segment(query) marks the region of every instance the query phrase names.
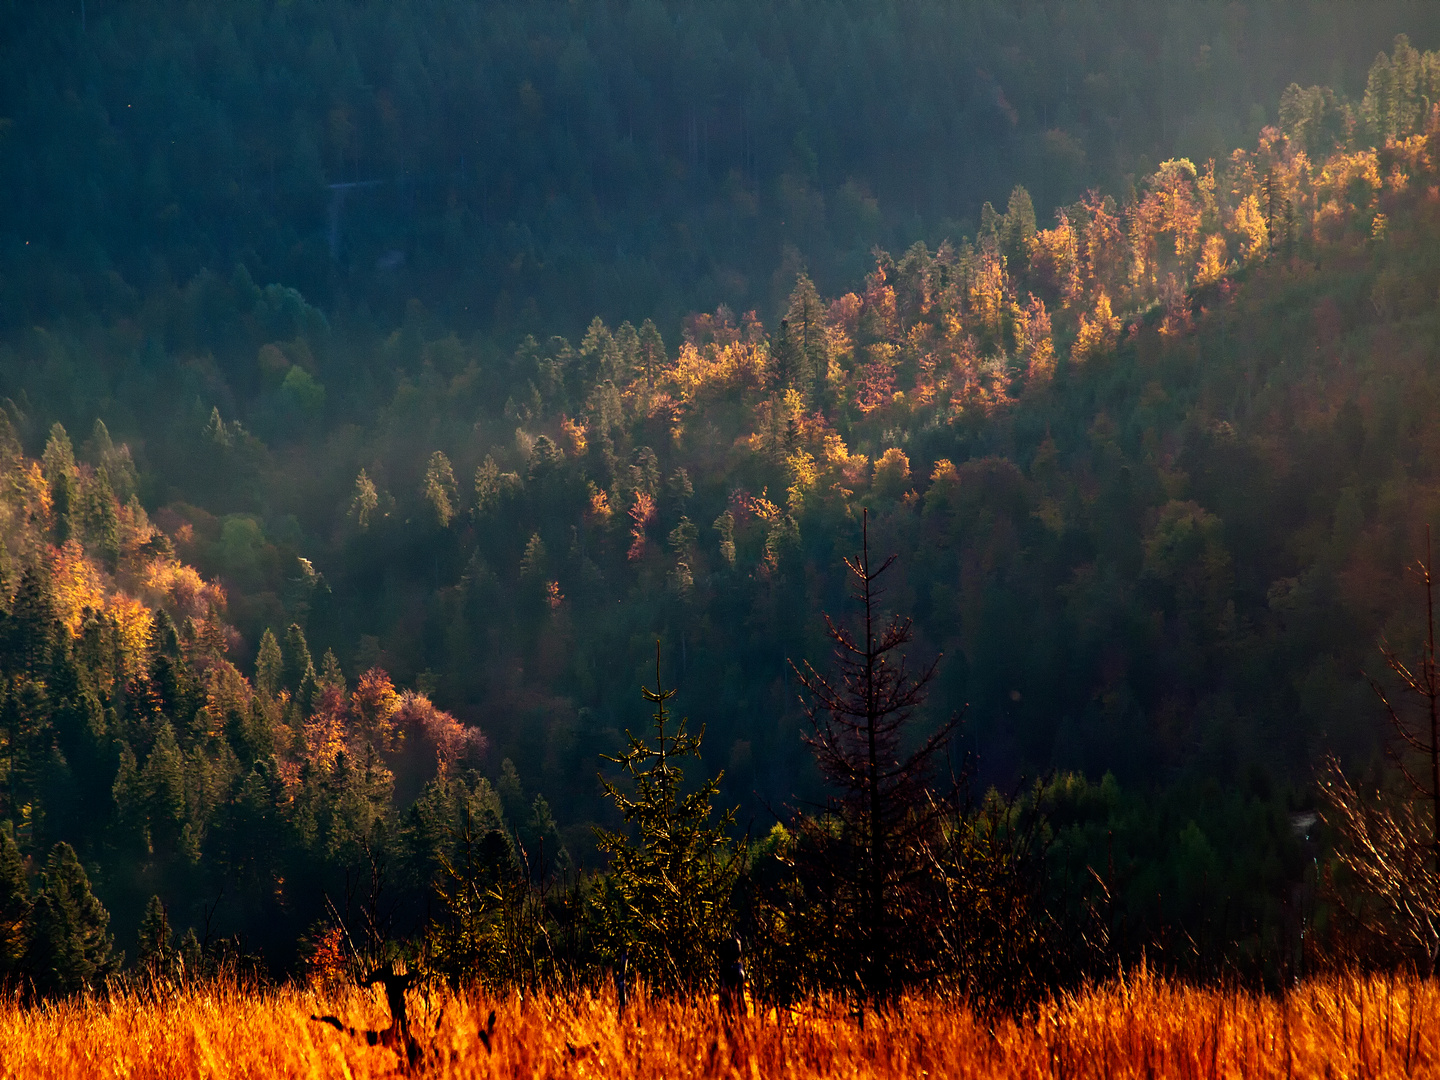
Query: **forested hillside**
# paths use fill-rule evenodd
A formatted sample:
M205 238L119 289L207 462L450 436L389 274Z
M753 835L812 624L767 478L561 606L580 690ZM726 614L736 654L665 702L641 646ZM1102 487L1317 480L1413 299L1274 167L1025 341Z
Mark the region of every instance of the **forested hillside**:
M593 315L673 327L687 310L756 309L768 320L803 262L824 289L843 292L868 270L869 250L973 233L983 204L1024 183L1044 210L1098 185L1116 193L1171 157L1218 158L1251 140L1291 81L1360 95L1367 64L1400 31L1423 38L1440 28L1433 5L1400 0L1364 4L1111 1L1087 4L985 0L911 3L543 2L264 0L217 4L194 0L9 0L0 12L0 171L10 211L0 222L5 327L21 327L78 310L131 314L143 295L243 264L258 283L283 282L325 309L392 324L416 296L452 329L578 333Z
M0 237L0 388L4 403L4 821L31 871L66 841L127 936L157 894L177 924L291 964L297 937L340 909L403 934L424 926L462 854L498 882L552 883L603 863L591 826L621 824L597 774L645 721L636 689L661 667L754 856L742 873L760 896L793 853L771 826L822 797L791 666L827 659L824 616L851 610L844 559L861 545L896 558L884 606L914 618L913 662L939 664L914 739L963 714L947 760L979 799L991 784L1045 815L1050 882L1079 919L1101 883L1117 950L1175 944L1190 965L1277 961L1318 916L1316 846L1304 830L1325 753L1364 771L1383 747L1370 687L1378 638L1409 646L1421 627L1403 574L1438 507L1433 431L1440 279L1440 61L1392 32L1426 33L1431 9L1410 5L1011 5L734 7L294 3L124 6L96 0L80 22L66 5L13 6L0 15L11 63L4 67L0 173L16 196Z

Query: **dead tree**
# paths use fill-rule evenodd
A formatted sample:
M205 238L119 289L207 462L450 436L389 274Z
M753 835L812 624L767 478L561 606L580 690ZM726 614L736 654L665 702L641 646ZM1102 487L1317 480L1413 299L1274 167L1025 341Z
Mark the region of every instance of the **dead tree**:
M1341 837L1336 856L1351 875L1351 885L1369 901L1368 913L1358 917L1365 931L1381 936L1390 946L1423 954L1426 969L1433 974L1440 956L1440 670L1437 666L1431 535L1427 525L1425 557L1411 568L1425 593L1426 613L1425 636L1417 665L1410 665L1382 638L1379 651L1406 696L1394 699L1376 678L1367 678L1383 707L1392 735L1386 752L1411 791L1410 798L1399 802L1381 792L1367 800L1343 774L1338 761L1330 757L1321 785L1324 819ZM1417 810L1417 804L1428 804L1428 824Z
M833 676L822 675L808 663L792 667L804 689L801 702L811 728L805 737L825 778L838 792L829 808L842 825L861 885L859 909L861 992L867 998L886 996L894 989L892 928L897 895L925 874L922 844L939 819L927 790L933 758L946 743L960 718L954 715L914 753L900 757L907 726L923 703L939 657L916 673L909 670L905 649L913 640L913 620L879 611L884 592L876 583L896 561L892 554L876 569L868 558L868 513L862 517L862 550L855 559L846 559L861 616L858 634L826 617L826 635L833 644Z

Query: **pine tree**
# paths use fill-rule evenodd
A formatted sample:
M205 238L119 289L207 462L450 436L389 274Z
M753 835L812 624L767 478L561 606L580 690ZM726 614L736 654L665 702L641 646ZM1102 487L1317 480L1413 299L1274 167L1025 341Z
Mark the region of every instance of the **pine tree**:
M316 683L316 673L303 630L298 624L293 623L287 628L282 671L282 684L307 714Z
M7 822L0 829L0 989L5 988L21 973L25 950L26 925L31 909L31 901L22 858Z
M113 572L117 566L120 553L119 521L114 494L110 484L108 471L103 464L96 467L94 481L87 487L85 502L85 529L87 542L100 557L106 568Z
M774 391L782 392L795 386L799 380L802 357L791 332L788 319L782 319L776 334L771 343L771 386Z
M840 859L831 860L835 887L858 886L856 925L837 927L837 933L851 932L860 991L869 999L886 997L895 992L904 973L904 955L896 945L907 896L924 874L920 848L937 821L926 791L931 762L949 738L959 718L952 718L910 755L900 757L910 720L922 705L939 660L912 675L903 648L912 641L912 620L895 616L883 621L879 607L884 594L876 583L895 562L894 555L873 569L868 556L868 513L862 516L862 552L845 562L855 583L854 597L862 611L862 637L826 618L826 635L833 642L836 682L817 672L809 663L793 668L807 696L802 701L811 728L806 738L821 772L837 793L830 810L842 826ZM802 822L824 849L825 828L813 821Z
M829 336L825 321L825 309L817 291L809 276L801 272L789 299L786 319L800 362L800 390L810 399L827 380L830 358Z
M272 630L267 628L262 636L256 661L255 680L256 689L262 694L271 698L275 697L281 688L284 675L282 653Z
M147 816L153 841L173 844L179 836L186 817L184 759L171 724L167 721L162 723L152 748L139 775L139 781L147 809Z
M1037 235L1036 215L1031 197L1026 188L1018 185L1012 190L1003 223L1001 248L1010 266L1023 268L1028 265L1030 253Z
M165 906L158 895L152 895L147 904L139 929L138 938L137 967L153 978L168 978L174 976L178 954L173 941L173 933Z
M31 914L24 968L38 993L47 996L63 996L96 986L114 970L113 941L108 932L109 914L91 890L90 881L73 849L63 841L51 849Z
M698 759L702 736L689 734L683 717L671 732L666 703L677 691L662 689L660 674L660 647L656 643L656 688L641 687L644 698L655 705L653 743L627 733L629 747L618 756L604 758L620 766L633 781L634 796L627 796L617 785L601 780L625 822L639 833L634 842L626 834L596 829L598 845L610 857L612 889L609 929L615 953L628 952L633 969L661 993L691 991L714 982L717 945L733 934L732 894L739 875L740 855L726 837L734 825L734 811L727 811L714 820L712 806L722 774L703 780L695 790L684 794L684 773L677 762L690 755Z
M666 361L666 354L663 340L657 328L652 320L646 319L639 330L638 351L638 363L647 387L653 389Z
M458 496L455 478L450 461L443 452L437 450L431 455L426 471L422 490L422 494L432 513L435 523L442 529L447 528L455 516L458 505Z
M333 689L338 690L343 698L347 692L347 686L339 662L332 649L327 649L323 657L320 672L317 678L317 686L320 690Z
M49 487L52 504L53 536L56 544L62 544L76 533L74 518L78 515L75 461L71 442L63 426L57 421L52 427L42 457L43 474Z
M350 516L355 519L360 531L367 531L371 520L378 508L379 502L377 489L362 467L356 479L354 496L349 511Z

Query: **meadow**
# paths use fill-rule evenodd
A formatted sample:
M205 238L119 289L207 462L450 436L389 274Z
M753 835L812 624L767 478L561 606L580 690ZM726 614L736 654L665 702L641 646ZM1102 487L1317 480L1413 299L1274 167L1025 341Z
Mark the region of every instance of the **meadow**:
M299 987L257 991L222 985L76 999L27 1009L11 999L0 1006L0 1074L7 1078L158 1077L374 1077L412 1074L440 1077L996 1077L1402 1077L1435 1075L1440 1065L1440 988L1435 982L1402 975L1320 977L1306 982L1282 997L1188 986L1142 971L1049 1002L1027 1018L989 1021L962 1005L934 996L906 997L889 1013L869 1014L863 1027L843 1004L824 1003L724 1020L713 1003L636 999L618 1020L613 993L544 997L409 994L409 1015L424 1057L410 1070L395 1051L311 1019L329 1012L353 1028L384 1028L390 1020L382 993L351 990L329 994Z

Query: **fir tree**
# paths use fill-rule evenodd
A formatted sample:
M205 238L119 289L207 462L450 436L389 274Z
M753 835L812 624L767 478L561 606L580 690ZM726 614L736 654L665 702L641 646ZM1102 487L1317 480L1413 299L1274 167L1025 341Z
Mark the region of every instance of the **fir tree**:
M267 628L262 636L257 656L255 674L255 686L260 693L270 698L274 698L281 688L284 675L282 653L272 630Z
M717 944L733 935L732 892L739 877L740 856L726 836L735 823L733 810L714 820L712 806L722 774L704 780L687 795L679 762L690 755L698 759L702 736L688 733L683 717L670 731L666 702L676 693L661 686L659 646L656 642L656 688L641 687L644 698L655 705L653 743L627 733L629 747L618 756L604 758L620 766L634 783L633 796L602 778L603 787L636 837L597 828L598 847L609 855L611 867L610 927L615 953L627 952L635 971L660 992L673 993L696 989L714 982Z
M57 422L52 426L42 457L43 472L49 488L52 504L53 535L55 543L62 544L75 533L74 519L78 514L75 463L72 444L63 426Z
M287 628L282 671L282 683L307 715L316 683L316 673L303 630L298 624L293 623Z
M856 558L844 560L852 576L864 626L860 636L826 618L826 635L833 642L838 679L832 681L808 664L794 670L807 695L802 702L811 728L806 737L822 774L838 793L829 810L842 827L839 850L821 856L831 873L831 887L839 893L857 886L855 919L835 928L839 936L848 931L862 993L869 998L889 996L903 976L903 959L896 940L908 896L924 875L922 844L930 838L937 814L925 791L931 763L959 721L954 716L909 756L900 756L910 720L923 703L938 660L912 675L903 650L912 639L912 620L895 616L883 620L879 607L884 592L876 583L895 562L894 555L873 568L868 557L868 514L862 516L862 550ZM802 820L822 852L828 845L825 825Z
M339 662L332 649L327 649L323 657L320 671L317 677L317 686L320 690L335 689L343 696L347 693L347 685Z
M355 492L349 511L350 516L355 520L361 532L368 530L371 519L378 509L379 501L377 490L373 482L362 468L356 479Z
M638 363L647 388L653 389L666 361L666 353L662 338L653 320L646 319L639 330L638 339Z
M96 468L94 481L87 487L85 505L85 528L87 541L106 567L113 572L117 566L120 553L120 528L115 499L106 467L102 464Z
M827 379L830 359L829 335L825 322L825 308L813 283L807 274L801 273L789 298L787 316L789 331L799 358L801 390L811 398L815 397Z
M97 985L114 970L113 942L108 932L109 914L91 890L90 881L72 848L63 842L56 845L49 856L31 914L24 966L38 994L63 997Z
M22 858L7 821L0 829L0 988L4 987L20 974L25 951L26 925L31 909L31 901Z
M153 978L167 978L173 976L178 955L173 942L173 933L165 906L158 895L152 895L147 904L139 929L138 937L137 966Z
M444 453L437 450L431 455L425 474L422 490L422 496L429 507L435 523L442 529L448 528L458 509L458 496L455 478L450 461Z

